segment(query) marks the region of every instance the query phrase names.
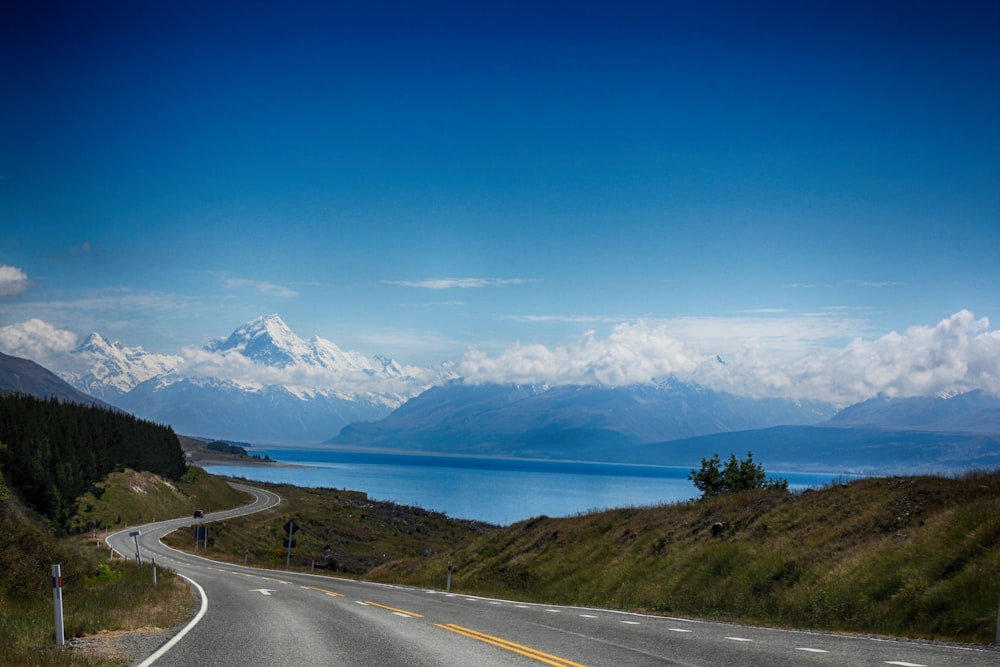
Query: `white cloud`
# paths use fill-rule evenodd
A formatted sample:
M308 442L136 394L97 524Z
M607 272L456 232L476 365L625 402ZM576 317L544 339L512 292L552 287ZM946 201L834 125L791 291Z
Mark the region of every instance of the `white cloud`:
M470 351L459 365L458 372L472 382L494 382L572 384L601 384L615 386L649 382L658 377L690 374L697 366L700 355L690 347L669 335L664 326L653 326L640 322L635 324L621 324L615 327L607 339L600 339L591 330L575 343L549 348L543 345L517 345L492 358L477 350Z
M883 393L892 396L931 395L938 392L981 389L1000 394L1000 331L990 331L987 318L976 319L971 312L961 311L933 326L914 326L902 333L892 332L871 340L858 336L844 345L831 342L858 327L859 322L826 317L774 318L682 318L656 324L643 321L617 325L605 339L588 332L578 340L565 346L516 345L492 357L478 350L469 351L457 369L471 381L564 384L596 383L614 386L648 382L670 375L741 395L825 400L842 406ZM724 364L718 363L719 344L726 347Z
M233 289L247 287L254 289L264 294L288 298L293 298L299 296L299 293L285 286L263 281L253 280L235 277L224 277L224 284L227 289Z
M518 278L501 279L497 278L469 278L428 279L415 281L397 280L382 280L384 284L402 287L424 288L429 289L473 288L496 287L521 284L534 281L532 279Z
M0 298L10 298L18 296L26 290L29 284L28 275L21 269L13 266L0 264Z
M69 331L59 329L38 318L19 323L0 327L0 347L5 353L15 356L30 359L46 367L60 360L64 360L64 356L77 346L77 335Z

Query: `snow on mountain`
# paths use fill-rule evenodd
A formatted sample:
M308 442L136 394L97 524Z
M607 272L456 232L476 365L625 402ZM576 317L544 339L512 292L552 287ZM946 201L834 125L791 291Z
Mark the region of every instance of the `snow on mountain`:
M305 340L294 334L278 315L273 314L258 318L241 326L227 338L214 340L204 348L208 352L224 355L236 353L262 366L280 369L310 369L316 371L326 371L330 376L345 379L354 374L371 378L405 378L425 375L425 369L414 367L404 367L391 359L377 354L372 360L361 353L345 351L332 342L317 336Z
M346 352L332 342L316 336L307 341L295 335L277 314L260 317L236 329L228 338L212 341L204 348L210 352L225 353L236 352L262 365L283 368L291 366L308 366L336 372L374 370L375 366L363 355L353 352Z
M296 335L277 315L267 315L242 325L227 337L215 339L202 348L186 348L182 356L159 355L109 342L98 334L92 334L72 354L74 369L61 375L75 387L114 404L141 417L173 426L178 432L250 439L324 439L351 421L379 419L429 387L455 377L449 367L428 368L405 366L381 354L370 358L356 352L345 351L332 342L315 335L307 340Z
M82 391L105 400L114 400L144 381L171 372L182 362L182 357L149 353L141 347L126 347L117 341L111 342L94 331L71 353L78 370L61 373L62 378Z

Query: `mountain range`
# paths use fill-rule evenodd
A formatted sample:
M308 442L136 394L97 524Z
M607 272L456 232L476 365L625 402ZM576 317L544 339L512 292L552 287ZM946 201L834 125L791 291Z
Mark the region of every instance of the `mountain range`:
M378 419L437 382L450 377L448 369L403 366L390 358L345 351L332 342L316 336L308 340L298 337L276 314L257 318L183 357L153 354L140 347L129 348L93 333L71 353L74 370L62 372L62 377L73 386L144 419L169 424L179 433L260 441L315 441L325 439L352 421Z
M378 422L355 423L344 428L329 444L474 454L556 458L604 459L640 444L713 433L760 428L777 424L813 424L834 415L832 405L816 402L795 402L782 399L751 399L715 391L693 384L670 379L651 385L612 387L571 385L554 387L527 385L472 384L457 380L429 389Z
M902 398L877 397L836 412L830 404L740 397L672 380L655 385L609 388L587 386L545 387L505 385L469 385L459 380L428 390L378 422L350 424L327 444L343 447L421 451L473 455L571 459L688 467L714 454L753 452L759 461L766 461L769 468L875 474L896 471L937 471L1000 466L1000 398L980 391L950 396Z
M156 355L138 347L127 348L94 332L75 349L61 375L72 387L33 362L0 354L0 388L78 402L103 401L145 419L171 425L178 434L262 442L290 441L327 442L331 447L472 455L611 461L688 466L714 453L753 451L760 461L789 468L876 472L895 469L945 469L1000 466L1000 397L980 391L944 396L900 398L878 396L840 410L822 402L745 398L669 377L654 383L622 387L477 384L457 376L449 365L427 368L402 365L388 357L347 351L319 337L300 339L276 314L256 319L184 356Z

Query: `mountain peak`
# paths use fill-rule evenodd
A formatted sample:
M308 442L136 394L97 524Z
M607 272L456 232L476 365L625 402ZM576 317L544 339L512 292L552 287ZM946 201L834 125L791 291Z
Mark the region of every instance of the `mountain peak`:
M235 351L261 364L280 367L295 364L308 349L308 345L294 333L276 313L259 317L239 327L227 339L217 339L206 346L207 351L222 352Z

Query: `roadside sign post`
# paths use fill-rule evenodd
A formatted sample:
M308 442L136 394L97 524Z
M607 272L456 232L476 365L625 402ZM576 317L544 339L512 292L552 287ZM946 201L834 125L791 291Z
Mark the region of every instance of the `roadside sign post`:
M55 614L55 638L57 646L62 646L65 644L64 623L63 610L62 591L61 564L52 564L53 591Z
M453 566L450 560L448 564L447 573L446 592L450 593L451 589L452 575Z
M138 542L138 538L141 534L141 531L136 530L129 533L129 536L134 538L135 546L135 553L136 563L141 566L141 559L140 550Z

